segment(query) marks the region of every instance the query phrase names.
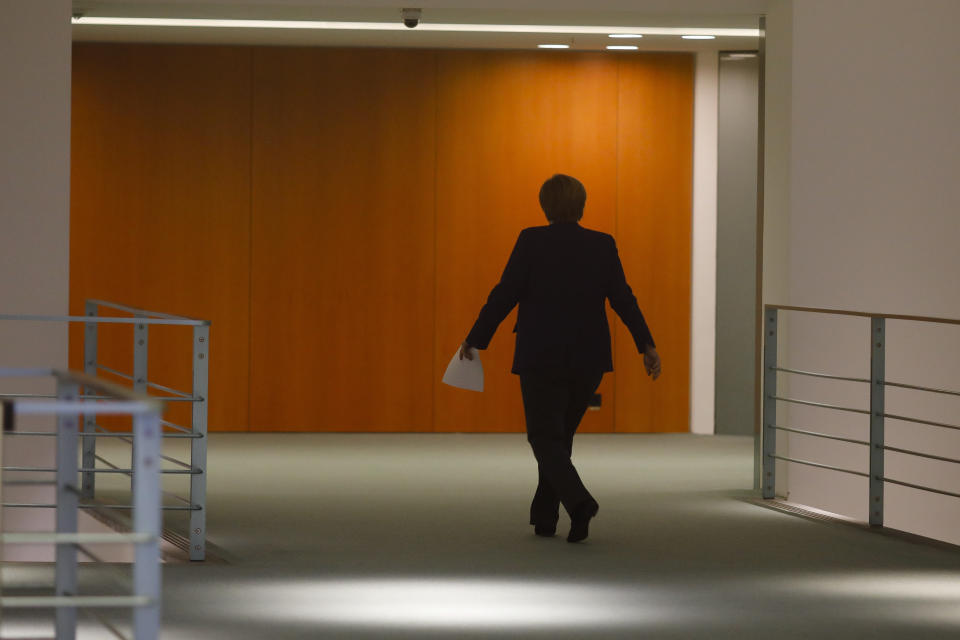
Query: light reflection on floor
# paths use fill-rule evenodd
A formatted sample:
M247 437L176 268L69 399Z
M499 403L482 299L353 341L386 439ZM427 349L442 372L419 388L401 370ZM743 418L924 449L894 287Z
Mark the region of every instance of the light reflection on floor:
M337 625L387 627L447 628L452 627L481 629L486 628L614 627L669 623L676 612L650 590L614 588L608 585L540 582L512 580L404 578L290 582L237 586L232 596L246 603L237 614L260 620L272 618Z
M781 582L775 589L795 597L815 598L843 603L852 610L859 607L868 608L878 620L888 621L960 625L960 575L954 572L882 572L841 573L837 572L794 576Z

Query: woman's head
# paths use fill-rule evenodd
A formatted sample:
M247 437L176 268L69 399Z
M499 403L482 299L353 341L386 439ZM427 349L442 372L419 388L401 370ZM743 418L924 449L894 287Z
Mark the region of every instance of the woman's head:
M539 193L539 202L549 222L578 222L582 216L586 198L586 192L584 186L576 179L570 176L562 174L555 174L543 183Z

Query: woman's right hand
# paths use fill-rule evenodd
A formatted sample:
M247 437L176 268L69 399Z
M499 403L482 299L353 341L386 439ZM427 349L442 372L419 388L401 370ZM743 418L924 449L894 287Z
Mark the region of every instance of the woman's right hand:
M461 360L465 359L472 361L473 358L472 348L465 340L460 347L459 358Z
M643 358L646 372L654 381L661 375L661 363L659 355L654 347L650 346L647 346Z

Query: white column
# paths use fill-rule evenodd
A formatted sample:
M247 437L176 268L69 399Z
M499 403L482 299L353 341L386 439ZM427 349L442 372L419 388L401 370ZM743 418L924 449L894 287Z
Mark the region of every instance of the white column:
M714 434L716 302L717 182L718 53L714 50L697 53L695 84L694 129L694 166L692 242L692 283L690 428L693 433Z
M66 314L68 307L69 281L70 98L71 72L71 0L4 0L0 28L0 148L0 308L5 313ZM7 366L65 367L67 360L67 330L65 325L0 322L0 365Z

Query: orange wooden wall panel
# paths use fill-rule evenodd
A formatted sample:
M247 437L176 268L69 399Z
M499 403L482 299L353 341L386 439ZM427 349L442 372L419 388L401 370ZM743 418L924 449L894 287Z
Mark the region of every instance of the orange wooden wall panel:
M583 224L606 231L613 231L616 188L617 68L615 59L596 54L545 55L541 53L444 52L439 63L439 107L437 169L437 299L436 366L442 372L454 350L466 336L492 287L496 284L521 228L547 223L538 204L538 191L543 181L555 173L570 173L583 181L589 194ZM517 377L510 374L513 352L515 309L502 323L488 349L482 353L485 372L485 390L483 394L454 389L435 380L437 431L524 431L522 404ZM601 390L606 400L601 411L587 413L582 429L611 431L613 416L607 382Z
M617 231L616 235L624 268L653 334L663 363L663 375L655 383L647 377L628 331L619 322L615 331L616 407L616 432L688 432L689 416L692 205L692 160L694 61L693 54L662 54L642 55L620 65L619 177Z
M688 427L693 65L691 55L389 50L76 45L74 61L74 177L71 240L71 311L81 313L83 298L94 296L212 319L211 428L275 430L421 431L523 431L523 416L518 380L510 374L515 312L505 320L484 357L487 391L481 395L446 387L438 379L500 274L520 229L546 223L536 201L540 183L555 172L569 173L584 181L588 196L583 225L616 234L625 268L664 356L665 377L651 384L626 330L611 312L616 372L603 379L603 409L586 414L582 431L685 431ZM188 359L158 330L151 334L151 366L175 386L189 386ZM127 367L131 358L129 329L114 329L125 337L102 344L108 362ZM80 367L80 332L73 331L71 362Z
M348 50L260 48L254 51L252 282L251 426L266 430L422 431L432 429L434 298L435 53L417 51Z
M248 381L249 163L249 49L237 47L159 46L78 43L73 50L72 153L70 276L70 312L82 315L84 299L92 297L212 320L209 423L211 429L246 429L248 422L246 398ZM191 389L192 332L179 327L150 329L150 374L153 381L185 390ZM132 373L132 329L103 325L100 330L101 361ZM72 327L70 366L82 369L82 327ZM189 412L181 405L170 417L189 425Z

